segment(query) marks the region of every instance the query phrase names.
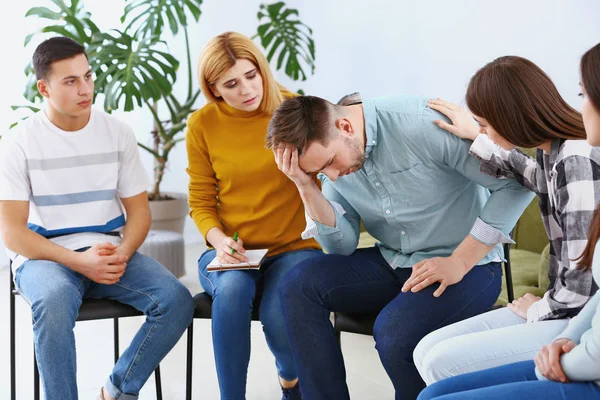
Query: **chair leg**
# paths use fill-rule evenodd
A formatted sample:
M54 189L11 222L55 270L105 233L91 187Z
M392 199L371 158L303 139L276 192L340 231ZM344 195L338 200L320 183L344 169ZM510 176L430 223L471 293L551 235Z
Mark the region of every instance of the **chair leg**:
M339 330L335 328L335 334L336 340L338 344L338 346L342 347L341 346L341 331L339 331Z
M39 400L40 398L40 381L39 372L37 364L37 359L35 353L35 343L34 345L34 400Z
M160 369L160 365L158 365L155 371L155 375L156 391L157 400L162 400L162 389L161 380Z
M192 400L192 372L193 350L193 320L188 328L187 349L187 359L186 382L186 400Z
M510 247L509 243L504 245L504 250L506 262L504 263L505 271L505 277L506 281L507 291L508 302L511 303L514 299L514 290L513 286L512 273L510 255Z
M10 363L11 385L11 400L16 400L16 358L15 351L16 353L15 324L15 294L13 293L12 282L10 288Z
M120 355L119 352L119 322L118 318L114 318L114 363L116 364L118 360Z
M333 326L335 334L336 341L339 347L340 346L341 348L341 330L338 329L337 322L337 314L335 313L333 313Z

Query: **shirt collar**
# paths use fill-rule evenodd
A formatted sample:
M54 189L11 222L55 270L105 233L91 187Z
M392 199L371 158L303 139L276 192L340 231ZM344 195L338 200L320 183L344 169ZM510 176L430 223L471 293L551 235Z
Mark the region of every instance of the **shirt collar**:
M550 164L554 164L559 155L560 149L563 143L564 143L564 139L553 139L551 143L550 153L549 156L549 160Z
M368 154L372 151L373 147L377 145L378 141L377 122L377 118L375 105L373 101L369 100L365 100L362 104L363 104L363 110L365 125L366 140L365 145L365 154Z

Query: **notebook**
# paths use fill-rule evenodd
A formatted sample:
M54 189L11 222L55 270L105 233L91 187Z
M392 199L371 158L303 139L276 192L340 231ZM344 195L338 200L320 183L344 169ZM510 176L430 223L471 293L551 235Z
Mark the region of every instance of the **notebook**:
M216 256L207 267L207 272L212 272L232 270L255 269L257 270L260 269L260 265L265 257L269 249L260 249L258 250L248 250L243 254L248 258L248 262L243 263L229 264L222 264Z

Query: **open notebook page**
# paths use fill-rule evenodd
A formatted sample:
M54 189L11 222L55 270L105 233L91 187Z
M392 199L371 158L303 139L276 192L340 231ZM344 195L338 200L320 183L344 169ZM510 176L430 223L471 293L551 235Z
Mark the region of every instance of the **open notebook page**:
M235 267L237 266L241 267L246 266L258 266L268 251L268 249L260 249L258 250L247 250L244 254L248 259L248 263L241 263L229 264L221 263L219 259L216 257L212 260L208 266L208 268L213 267Z

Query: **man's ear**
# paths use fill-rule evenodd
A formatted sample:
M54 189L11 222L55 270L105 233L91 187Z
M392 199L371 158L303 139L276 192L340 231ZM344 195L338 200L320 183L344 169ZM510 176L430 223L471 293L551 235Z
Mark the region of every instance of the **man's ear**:
M41 79L37 81L37 87L39 92L43 97L48 98L50 97L49 88L49 87L48 83L44 80Z
M340 118L335 121L335 123L336 129L342 134L349 136L351 136L354 134L354 130L352 125L351 123L348 119L344 118Z

